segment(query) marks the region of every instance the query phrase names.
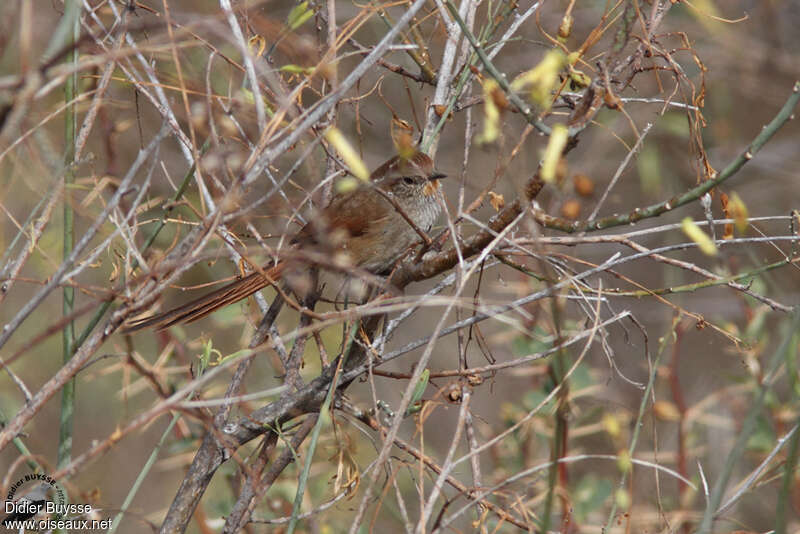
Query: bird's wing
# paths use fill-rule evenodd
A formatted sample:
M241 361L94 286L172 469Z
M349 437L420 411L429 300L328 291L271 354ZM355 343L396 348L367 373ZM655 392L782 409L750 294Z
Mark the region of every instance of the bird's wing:
M326 241L325 237L331 235L338 230L345 230L348 237L358 237L369 233L370 228L386 219L392 215L392 210L386 210L385 201L378 193L362 189L353 192L337 196L318 216L311 219L295 236L291 243L307 244L312 243L320 244Z

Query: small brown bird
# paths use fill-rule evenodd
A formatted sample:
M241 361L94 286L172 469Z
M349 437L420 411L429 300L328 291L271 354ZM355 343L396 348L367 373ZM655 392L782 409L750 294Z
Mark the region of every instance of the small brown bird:
M371 174L369 183L360 184L356 190L336 195L331 203L301 229L291 242L298 249L312 251L321 249L346 254L351 265L379 275L390 269L412 245L420 241L418 230L428 232L439 215L440 206L436 197L439 179L446 176L436 171L431 157L419 152L408 158L394 157L380 166ZM281 279L287 267L287 259L262 268L263 273L254 272L223 287L167 312L134 321L125 328L126 332L152 327L164 329L178 323L195 321L215 311L245 298Z

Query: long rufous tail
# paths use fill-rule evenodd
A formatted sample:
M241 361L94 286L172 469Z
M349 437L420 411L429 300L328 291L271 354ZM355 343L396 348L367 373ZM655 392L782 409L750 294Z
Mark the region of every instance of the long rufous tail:
M147 328L154 327L159 331L178 323L189 323L202 318L219 309L239 301L272 284L280 279L284 269L284 263L282 262L261 273L257 271L250 274L208 294L202 296L186 304L154 316L136 320L125 326L123 332L130 332Z

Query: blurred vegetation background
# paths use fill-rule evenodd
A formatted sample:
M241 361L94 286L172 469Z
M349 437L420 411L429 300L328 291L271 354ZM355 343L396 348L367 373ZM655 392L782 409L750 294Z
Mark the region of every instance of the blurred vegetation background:
M623 234L647 250L675 244L670 263L646 255L583 282L436 340L415 412L403 418L397 438L427 455L428 464L395 441L387 464L374 466L410 378L425 344L355 380L322 418L317 444L308 441L252 502L247 532L282 532L291 526L258 522L318 511L296 525L303 532L431 531L694 532L714 518L714 532L796 532L800 527L796 426L800 420L796 307L800 285L791 238L797 237L800 125L791 120L736 174L715 190L707 211L700 201L614 229L567 236L558 225L624 213L670 199L711 178L742 153L785 104L800 73L800 3L790 0L728 1L546 1L457 4L508 82L534 70L550 50L581 51L572 69L562 64L545 107L526 91L516 92L548 125L588 119L558 165L557 177L535 197L537 213L558 219L549 227L529 209L461 290L438 302L417 300L458 268L409 286L386 322L421 302L374 357L380 358L431 335L444 313L448 325L527 296L634 249L627 242L589 238ZM3 489L33 468L57 474L75 502L89 502L106 518L118 514L138 475L146 475L121 516L120 532L158 530L218 408L158 404L251 343L262 312L254 298L168 332L118 333L119 320L147 311L157 298L136 288L174 272L169 254L216 213L234 214L185 260L196 264L157 292L161 310L180 304L254 263L268 262L274 247L335 192L334 174L345 175L338 148L320 140L327 127L337 127L370 169L440 126L422 145L449 176L442 184L448 210L432 236L454 224L461 237L473 235L533 184L550 137L531 128L465 41L459 41L446 83L439 77L449 36L461 38L445 3L428 1L380 59L340 95L337 89L406 12L411 3L242 1L19 2L0 5L0 323L6 326L0 354L11 373L0 374L0 406L4 423L25 416L24 432L0 451ZM242 446L214 474L186 531L219 532L242 495L261 459L271 466L310 416L299 417ZM305 340L301 378L308 385L350 344L364 341L339 302L322 302L314 309L332 320L304 339L300 314L287 306L274 322L287 350ZM689 216L708 234L707 215L745 219L735 238L773 238L762 242L736 241L711 257L695 249L679 223ZM285 357L269 342L259 347L238 393L254 393L285 385ZM48 389L68 354L102 333L76 375L74 400L62 400L62 385ZM241 188L242 177L333 95L337 103ZM61 269L62 259L112 206L62 282L37 303L37 296ZM224 396L234 365L195 389L195 400ZM645 43L646 22L662 10L652 41L659 51L624 64ZM233 414L242 418L273 401L271 396L238 402ZM736 278L749 293L721 284L691 286L714 276ZM452 480L426 510L443 464ZM451 462L513 427L470 461ZM551 350L574 336L579 342L532 361L514 360ZM713 494L724 477L721 502L711 507L703 485ZM582 111L592 88L599 95L598 110ZM601 65L614 57L626 67L610 75ZM173 198L195 160L200 162L182 194ZM623 52L612 54L615 38L629 31ZM167 222L148 249L143 244L162 219ZM17 325L18 313L34 301L38 305ZM630 313L592 334L592 325ZM479 495L484 501L445 521ZM120 189L140 153L146 158ZM478 207L467 217L457 217L475 199ZM162 438L152 470L145 464ZM723 210L721 196L742 202ZM74 401L74 420L65 424L65 412ZM717 222L717 239L732 230ZM500 108L494 119L486 95ZM568 16L573 26L558 38ZM254 92L249 67L260 85Z

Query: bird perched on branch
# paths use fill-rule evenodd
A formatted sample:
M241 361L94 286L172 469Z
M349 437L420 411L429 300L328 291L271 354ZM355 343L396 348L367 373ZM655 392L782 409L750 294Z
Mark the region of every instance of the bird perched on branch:
M420 241L432 227L440 212L440 205L437 199L438 179L446 176L437 171L431 158L419 151L407 158L395 156L376 169L368 179L352 191L336 195L328 206L298 232L292 240L295 250L343 254L351 265L377 275L389 270L411 246ZM285 259L263 268L181 306L157 315L133 321L125 327L128 332L151 327L165 329L175 324L195 321L221 308L239 301L276 282L285 276L290 265L296 265L296 260Z

